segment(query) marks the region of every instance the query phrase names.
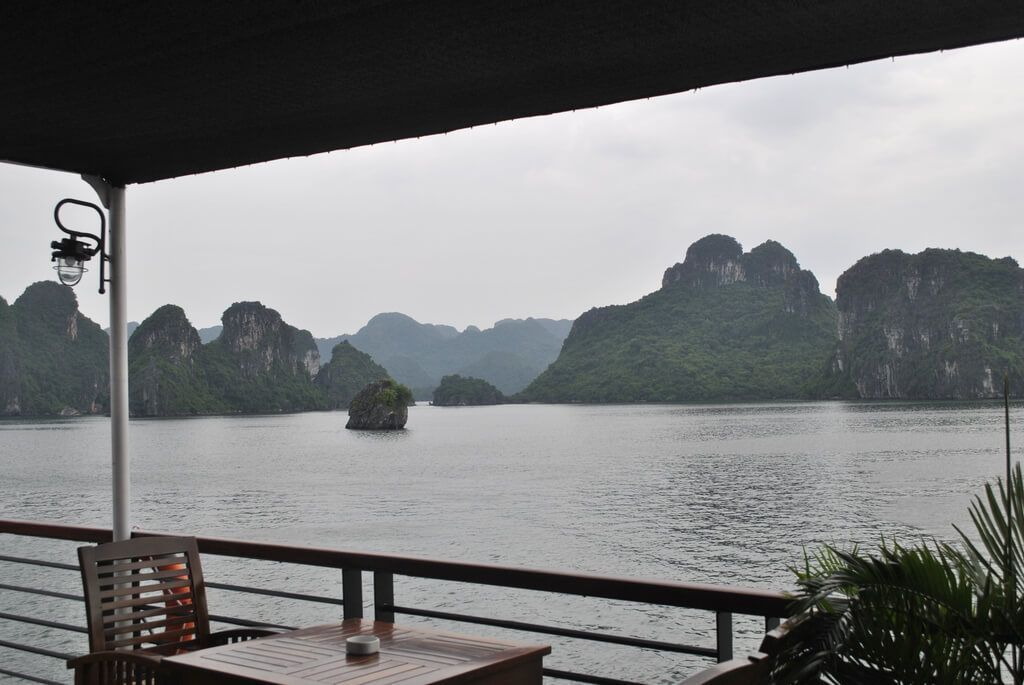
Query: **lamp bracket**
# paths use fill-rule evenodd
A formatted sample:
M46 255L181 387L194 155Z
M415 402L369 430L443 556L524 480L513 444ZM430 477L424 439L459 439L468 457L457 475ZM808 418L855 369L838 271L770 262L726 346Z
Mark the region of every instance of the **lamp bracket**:
M111 282L105 275L105 264L111 260L105 250L106 244L106 217L104 211L98 206L92 203L71 198L66 198L58 202L54 210L54 219L59 228L71 237L62 241L79 253L79 256L87 260L95 255L100 255L100 281L99 294L105 294L105 284ZM69 229L61 222L60 213L62 207L67 204L72 204L93 209L98 214L100 221L100 235ZM95 246L91 247L80 241L81 237L95 242ZM63 246L59 243L54 243L53 248L59 248ZM52 255L56 258L60 253L56 252Z
M82 174L81 178L93 188L100 200L104 208L109 210L110 206L110 193L112 185L100 176L88 174Z

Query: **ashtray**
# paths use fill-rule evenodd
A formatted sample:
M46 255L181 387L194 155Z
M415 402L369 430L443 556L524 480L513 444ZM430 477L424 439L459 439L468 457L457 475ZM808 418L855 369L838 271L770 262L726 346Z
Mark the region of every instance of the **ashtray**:
M378 653L380 646L380 641L378 637L371 635L357 635L346 639L346 652L350 655L366 655Z

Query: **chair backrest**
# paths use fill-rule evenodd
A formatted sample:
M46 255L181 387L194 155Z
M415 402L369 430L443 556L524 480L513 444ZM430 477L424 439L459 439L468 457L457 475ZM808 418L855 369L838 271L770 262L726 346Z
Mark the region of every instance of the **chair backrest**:
M173 654L185 647L196 644L205 645L209 636L209 621L198 549L194 537L148 537L79 548L78 552L84 588L90 648L91 652L115 649L143 650L163 654Z

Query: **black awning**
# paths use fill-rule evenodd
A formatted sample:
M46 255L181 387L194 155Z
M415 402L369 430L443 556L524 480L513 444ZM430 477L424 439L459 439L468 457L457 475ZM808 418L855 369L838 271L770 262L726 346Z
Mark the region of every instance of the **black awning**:
M710 85L1024 36L1024 3L1019 0L652 0L391 0L218 2L111 0L92 2L41 0L0 6L0 159L102 176L118 184L144 182L264 161L454 130L469 126L682 91Z

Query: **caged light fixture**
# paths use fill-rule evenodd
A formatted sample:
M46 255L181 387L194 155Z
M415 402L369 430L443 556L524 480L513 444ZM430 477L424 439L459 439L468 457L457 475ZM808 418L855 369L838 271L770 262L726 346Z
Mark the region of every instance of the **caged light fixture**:
M52 254L50 262L57 262L53 268L57 271L60 282L67 286L75 286L80 282L83 274L86 270L84 263L99 254L100 295L105 293L105 284L111 281L105 277L105 265L111 259L104 250L106 238L106 224L104 212L95 204L70 198L66 198L58 202L54 210L54 218L58 227L70 236L59 241L51 241ZM91 208L96 211L100 219L100 236L67 228L61 221L60 214L62 206L70 204Z

